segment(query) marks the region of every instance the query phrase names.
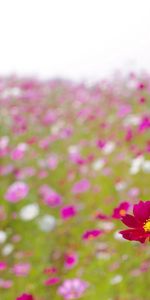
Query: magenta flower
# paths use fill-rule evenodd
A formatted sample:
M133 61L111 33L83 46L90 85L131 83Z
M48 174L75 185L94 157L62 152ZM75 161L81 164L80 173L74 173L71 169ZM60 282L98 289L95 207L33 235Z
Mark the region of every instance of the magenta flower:
M74 194L78 194L86 192L88 189L89 191L90 185L90 184L88 180L86 179L81 179L81 180L75 183L72 189L72 191Z
M59 283L60 279L57 277L51 277L53 278L49 278L43 283L47 286L54 285Z
M13 285L13 284L12 280L4 280L0 278L0 288L8 289L12 287Z
M61 209L61 216L63 219L67 219L71 218L75 216L77 212L75 206L71 205L72 206L66 206Z
M78 278L74 278L76 279L69 279L64 281L62 285L58 288L58 294L62 296L65 300L77 299L81 297L83 297L82 296L87 288L88 288L88 283Z
M6 200L9 200L7 201L15 203L23 199L27 196L29 189L27 184L23 182L19 181L14 183L8 188L8 189L5 195Z
M24 143L20 143L17 147L12 150L11 154L11 158L14 160L21 160L24 156L27 149L27 144Z
M47 185L42 185L40 189L40 193L43 199L44 203L51 207L55 207L59 206L62 202L62 197L55 191Z
M16 264L14 265L12 270L15 275L18 276L27 276L30 270L30 264L28 263L19 263L21 264Z
M144 132L146 130L150 129L150 117L146 116L144 116L141 121L139 125L139 128L138 128L140 132Z
M7 266L6 262L2 261L0 261L0 271L2 271L6 269L7 267Z
M33 296L30 294L24 294L26 293L23 294L17 298L15 299L18 300L34 300Z
M69 269L73 268L76 264L78 260L76 253L69 253L65 255L65 268Z
M134 205L133 210L133 215L126 214L122 219L122 222L129 227L129 229L120 231L120 232L125 239L132 241L140 241L138 242L143 243L147 240L150 240L150 201L145 202L141 201L138 204Z
M130 204L127 202L124 202L120 203L118 207L115 208L113 212L112 217L116 219L120 219L124 216L125 216L128 210L129 210Z
M93 229L95 230L89 230L84 233L82 237L84 240L94 239L100 236L101 234L102 236L103 231L98 229Z

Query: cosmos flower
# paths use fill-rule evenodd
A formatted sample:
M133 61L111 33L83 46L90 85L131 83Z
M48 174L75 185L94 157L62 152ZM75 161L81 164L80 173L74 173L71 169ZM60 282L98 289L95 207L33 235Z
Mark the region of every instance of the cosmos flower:
M88 189L89 191L90 185L90 184L88 180L86 179L81 179L81 180L75 183L72 189L72 191L74 194L78 194L86 192Z
M21 160L24 156L27 149L27 144L23 143L21 143L17 145L17 147L12 150L11 155L12 160Z
M48 278L44 283L44 285L48 286L58 284L60 280L58 277L51 277L53 278Z
M99 229L95 229L93 230L89 230L84 233L82 237L84 240L94 239L100 236L103 232L103 231Z
M40 194L42 197L44 203L51 207L55 207L59 206L62 202L62 197L57 192L47 185L42 185L40 188Z
M75 253L69 253L65 255L65 268L70 269L75 266L78 260L77 254Z
M78 278L73 278L75 279L69 279L64 281L62 285L58 288L58 294L60 294L66 300L76 299L80 298L88 287L88 283Z
M74 217L76 214L76 210L75 206L71 205L70 206L66 206L61 209L61 215L62 219L68 219Z
M19 181L16 182L9 186L9 187L5 195L5 197L7 201L15 203L18 202L26 197L28 193L29 189L27 184L23 182Z
M18 300L34 300L33 296L30 294L23 294L17 298L15 299Z
M18 276L27 276L30 270L30 264L28 263L18 263L20 264L16 264L14 265L12 270L15 275Z
M121 203L120 203L118 207L115 208L113 212L112 217L116 219L119 219L126 215L127 211L129 210L130 204L127 202L123 202Z
M125 239L132 241L140 241L138 242L143 243L147 240L150 240L150 201L145 202L141 201L138 204L134 205L133 210L133 215L126 214L122 219L122 222L130 228L130 229L120 231L120 232Z

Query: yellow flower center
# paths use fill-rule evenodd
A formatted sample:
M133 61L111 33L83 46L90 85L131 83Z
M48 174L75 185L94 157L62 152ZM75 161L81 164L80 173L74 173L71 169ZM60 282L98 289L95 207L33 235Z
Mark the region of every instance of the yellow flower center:
M144 227L145 232L150 232L150 219L148 219L144 224L143 229Z
M120 210L120 215L123 216L127 215L126 214L126 211L123 209Z

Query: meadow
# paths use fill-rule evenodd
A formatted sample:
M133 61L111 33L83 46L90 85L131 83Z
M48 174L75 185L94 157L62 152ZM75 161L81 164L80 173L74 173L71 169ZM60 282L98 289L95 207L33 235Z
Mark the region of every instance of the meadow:
M94 83L77 83L66 80L40 80L36 78L21 78L14 76L0 78L0 300L66 300L72 299L95 300L150 300L149 286L150 282L150 247L148 238L144 244L134 240L129 241L123 238L119 231L127 228L122 222L122 218L127 212L132 214L133 206L141 200L148 201L150 197L150 76L146 74L139 75L132 73L125 76L120 75Z

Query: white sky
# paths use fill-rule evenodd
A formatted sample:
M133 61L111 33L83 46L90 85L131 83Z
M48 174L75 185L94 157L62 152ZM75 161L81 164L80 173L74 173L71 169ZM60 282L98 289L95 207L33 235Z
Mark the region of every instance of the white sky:
M150 0L0 0L0 74L18 73L20 75L35 75L47 77L65 77L75 79L93 79L105 76L117 69L125 70L144 69L150 70Z

